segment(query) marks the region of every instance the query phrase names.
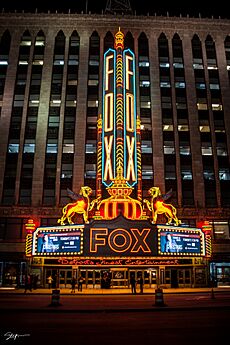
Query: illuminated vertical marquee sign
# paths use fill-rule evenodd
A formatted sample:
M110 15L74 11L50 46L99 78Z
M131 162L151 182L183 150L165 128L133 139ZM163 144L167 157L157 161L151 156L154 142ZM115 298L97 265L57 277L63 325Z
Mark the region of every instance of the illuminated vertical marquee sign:
M108 186L110 185L115 176L115 150L116 130L115 119L116 109L115 105L116 91L116 83L115 85L116 78L115 74L116 70L116 51L113 49L109 49L104 56L104 74L103 97L104 102L103 107L103 115L102 122L103 120L102 133L102 180L105 185Z
M124 176L129 184L132 186L137 183L137 162L136 151L137 153L136 144L137 143L136 136L136 108L135 81L135 58L133 53L128 49L123 52L124 70L124 126Z
M136 121L135 66L135 57L131 50L128 49L124 50L124 34L119 30L115 36L115 49L109 49L104 55L103 103L102 128L102 182L106 187L110 186L117 175L121 167L125 178L129 186L134 186L137 182L138 178L137 173L137 145L136 130L137 126Z

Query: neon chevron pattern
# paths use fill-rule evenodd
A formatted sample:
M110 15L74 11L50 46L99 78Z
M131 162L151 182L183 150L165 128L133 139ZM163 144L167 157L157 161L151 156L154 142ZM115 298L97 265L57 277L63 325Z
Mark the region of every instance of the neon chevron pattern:
M108 49L104 55L103 99L102 127L97 129L102 131L100 136L98 133L98 162L97 185L99 189L97 195L101 194L99 186L101 177L101 184L108 188L112 185L114 180L118 174L118 169L122 168L123 173L128 185L132 186L136 185L138 192L138 199L141 200L141 156L140 133L140 127L137 123L136 113L135 64L135 57L132 51L128 49L124 50L124 34L119 30L115 36L115 49Z
M32 233L28 233L26 237L26 247L25 252L27 257L30 256L32 256L32 235L33 237Z

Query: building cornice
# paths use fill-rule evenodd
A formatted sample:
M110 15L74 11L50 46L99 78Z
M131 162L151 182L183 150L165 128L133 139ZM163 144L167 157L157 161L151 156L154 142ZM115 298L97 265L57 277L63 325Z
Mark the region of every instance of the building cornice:
M60 217L61 213L62 207L33 207L11 206L0 206L0 217L19 217L23 218L38 217L44 218L51 217L56 218ZM230 208L177 208L179 218L186 218L190 219L194 218L200 220L204 219L208 220L209 219L213 219L217 218L218 220L223 219L223 220L230 219Z

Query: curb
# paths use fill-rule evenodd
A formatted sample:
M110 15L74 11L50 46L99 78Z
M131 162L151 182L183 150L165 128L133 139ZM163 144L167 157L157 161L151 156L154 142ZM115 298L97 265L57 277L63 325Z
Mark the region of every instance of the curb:
M153 292L145 292L141 294L139 293L133 294L130 292L116 292L118 293L110 292L103 293L103 292L94 293L86 292L82 293L76 292L75 294L68 292L60 292L60 296L114 296L127 295L131 296L131 295L135 296L139 296L139 295L143 296L148 295L156 295L155 290L151 291ZM220 290L222 291L214 290L215 291L209 290L211 291L163 291L164 296L165 295L171 295L176 294L176 295L197 294L201 294L199 293L206 294L221 294L230 293L230 291L228 290ZM51 296L53 291L49 292L28 292L24 293L24 291L22 292L16 292L12 291L12 292L2 290L1 292L0 290L0 296L3 295L24 295L22 296L29 295L31 296L36 295L44 295Z

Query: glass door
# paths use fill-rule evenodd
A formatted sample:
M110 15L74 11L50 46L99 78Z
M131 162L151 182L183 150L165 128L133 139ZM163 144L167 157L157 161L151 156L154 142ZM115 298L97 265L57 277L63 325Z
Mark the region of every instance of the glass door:
M228 266L223 266L221 267L217 267L216 271L217 273L217 278L218 286L230 286L230 267Z
M54 289L59 287L59 271L56 269L55 269L49 268L51 269L46 269L45 272L45 278L44 285L47 289L48 287L48 277L51 276L52 278L52 286L50 287Z
M93 288L94 284L94 270L87 270L86 280L86 284L88 288Z
M86 275L86 271L88 270L83 269L79 270L78 275L79 278L81 276L83 279L83 287L86 286L87 287Z
M119 269L111 269L112 277L111 283L111 287L116 288L114 287L121 288L128 287L127 269L124 269L122 270L118 268Z
M68 269L70 270L59 270L59 287L62 288L70 288L71 284L72 274L72 270Z
M150 272L150 283L152 288L156 288L157 287L158 279L158 271L156 269L152 269Z
M191 269L178 269L178 279L179 287L190 287L192 286L191 281Z
M150 279L151 271L147 270L144 270L144 279L143 277L144 281L144 285L147 287L150 287L151 286L150 281Z
M95 286L96 288L100 288L101 286L101 270L95 270Z

